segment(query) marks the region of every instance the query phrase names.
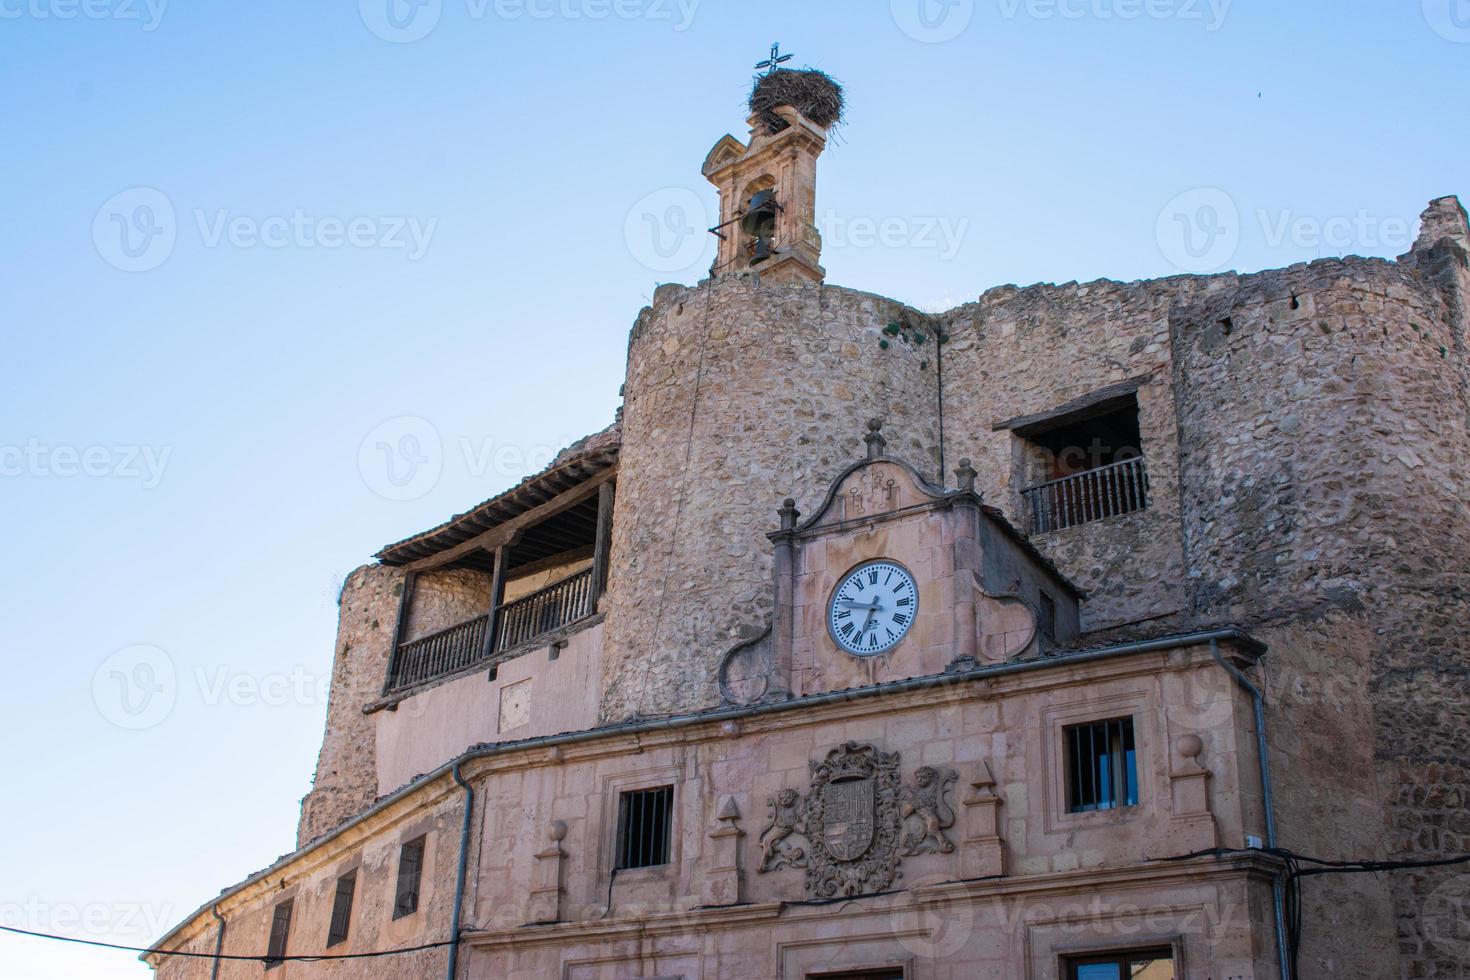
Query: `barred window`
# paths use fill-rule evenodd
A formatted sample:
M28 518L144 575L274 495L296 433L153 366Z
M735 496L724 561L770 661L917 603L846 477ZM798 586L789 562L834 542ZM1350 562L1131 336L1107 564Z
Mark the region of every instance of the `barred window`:
M1127 717L1072 726L1063 729L1067 756L1068 812L1084 812L1134 806L1139 800L1133 718Z
M418 910L425 846L425 837L421 836L405 843L401 846L393 914L394 920L414 913Z
M355 869L344 874L338 878L335 892L327 942L328 947L334 946L348 939L351 912L354 896L357 873Z
M287 899L274 907L268 946L268 954L264 965L267 970L274 968L282 963L287 949L293 905L293 899Z
M672 786L624 792L620 796L616 869L623 870L669 864L670 853L672 810Z

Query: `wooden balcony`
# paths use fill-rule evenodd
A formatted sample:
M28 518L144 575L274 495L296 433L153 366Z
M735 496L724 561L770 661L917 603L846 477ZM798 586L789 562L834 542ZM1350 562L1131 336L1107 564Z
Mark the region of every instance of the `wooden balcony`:
M387 689L389 693L455 673L477 664L489 664L520 648L592 614L595 610L595 569L589 567L516 600L497 606L492 615L488 613L401 645L397 649ZM494 643L486 643L486 629L492 618L495 625Z
M1135 457L1034 486L1021 491L1030 515L1029 529L1032 534L1056 531L1145 509L1148 505L1148 480L1144 458Z

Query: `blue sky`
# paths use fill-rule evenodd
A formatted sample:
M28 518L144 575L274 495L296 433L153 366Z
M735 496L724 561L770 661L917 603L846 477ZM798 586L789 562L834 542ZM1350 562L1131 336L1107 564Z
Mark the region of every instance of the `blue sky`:
M850 118L821 163L817 201L829 280L941 309L1001 283L1150 277L1227 267L1251 270L1346 253L1392 256L1406 251L1427 200L1469 190L1470 0L1214 0L421 0L199 2L125 0L0 0L0 202L0 319L7 370L0 394L0 512L13 558L0 571L6 614L0 720L10 804L0 810L0 922L123 943L145 944L214 893L289 850L320 740L340 581L381 545L432 525L537 470L556 448L612 419L629 326L658 281L694 281L708 265L714 197L697 168L722 133L741 135L751 68L774 41L846 83ZM0 936L0 980L143 977L132 957Z

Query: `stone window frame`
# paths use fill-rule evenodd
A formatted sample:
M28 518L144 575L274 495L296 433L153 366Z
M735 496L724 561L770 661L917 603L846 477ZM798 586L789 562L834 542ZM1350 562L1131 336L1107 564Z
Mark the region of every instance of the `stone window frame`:
M619 882L664 881L679 874L683 864L683 837L680 816L684 798L684 765L672 762L667 764L609 774L602 776L601 799L597 812L600 823L594 839L598 841L596 870L600 888L609 888L613 875ZM630 869L616 869L621 798L624 792L665 787L672 787L669 836L669 859L666 864Z
M1057 834L1085 828L1114 825L1144 818L1152 813L1161 797L1151 760L1155 757L1155 746L1163 743L1156 734L1154 722L1158 709L1154 696L1145 689L1083 698L1043 710L1041 721L1043 737L1044 825L1046 834ZM1138 804L1131 806L1070 813L1067 803L1067 758L1065 730L1074 725L1105 721L1129 716L1133 722L1138 784Z

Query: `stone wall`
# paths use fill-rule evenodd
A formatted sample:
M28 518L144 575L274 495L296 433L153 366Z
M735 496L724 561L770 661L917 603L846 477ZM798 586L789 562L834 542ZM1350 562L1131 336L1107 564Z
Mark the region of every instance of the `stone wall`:
M490 574L472 569L451 569L422 572L416 578L408 619L403 632L403 642L408 642L484 615L489 607L492 578Z
M1178 446L1169 310L1180 298L1204 295L1228 287L1228 277L1178 277L1153 282L1010 286L989 290L976 301L941 316L951 340L944 346L945 455L948 460L971 457L986 498L1024 528L1027 516L1021 493L1028 482L1023 440L997 423L1054 410L1075 399L1123 382L1136 382L1142 448L1149 479L1149 508L1098 523L1037 536L1036 543L1090 596L1083 612L1083 629L1095 630L1179 616L1184 607L1177 458Z
M311 790L303 800L297 835L298 846L317 837L369 806L377 796L376 747L373 723L361 709L382 694L404 578L403 570L371 563L350 573L339 596L339 621L325 731Z
M1464 808L1433 810L1424 803L1466 783L1465 678L1470 515L1463 496L1470 437L1464 393L1463 325L1413 254L1400 263L1361 259L1331 260L1241 279L1238 288L1174 310L1186 544L1192 617L1307 628L1313 622L1324 644L1290 643L1277 650L1276 748L1293 791L1282 793L1283 844L1325 857L1437 857L1470 844ZM1436 950L1424 941L1427 896L1410 875L1392 875L1407 976L1461 976L1470 948ZM1332 909L1317 907L1307 947L1320 967L1332 956ZM1377 820L1327 820L1312 803L1325 798L1376 815ZM1374 730L1378 785L1364 784L1373 762L1352 749ZM1341 686L1335 697L1312 697L1326 679Z
M883 329L893 321L921 325L923 316L889 299L817 284L774 284L734 276L693 287L663 286L635 324L630 342L606 621L604 720L696 709L717 702L714 678L718 657L741 628L760 631L771 617L771 548L764 535L777 526L776 510L786 495L810 511L842 468L866 452L861 438L868 418L884 417L889 453L908 460L932 478L937 476L937 388L934 339L925 328L925 342L886 336Z

